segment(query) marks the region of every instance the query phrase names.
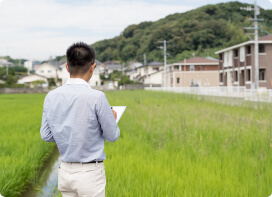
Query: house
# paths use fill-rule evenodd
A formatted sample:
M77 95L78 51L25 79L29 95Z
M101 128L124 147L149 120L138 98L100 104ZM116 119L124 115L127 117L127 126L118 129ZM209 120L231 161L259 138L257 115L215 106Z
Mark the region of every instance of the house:
M133 81L137 81L137 68L143 66L143 64L139 62L133 61L131 62L130 62L126 65L125 72L128 77L129 75L130 80Z
M41 83L37 84L39 87L39 85L43 87L48 87L48 81L46 77L40 75L34 74L32 74L21 78L18 80L18 84L27 84L31 86L29 87L35 87L35 85L36 87L35 82L39 81ZM41 82L43 81L44 83Z
M70 74L68 72L66 68L66 63L63 63L65 64L60 65L58 71L58 76L60 80L61 78L61 85L64 85L66 82L69 77L70 79Z
M93 75L89 82L88 82L91 87L98 86L102 85L101 84L100 76L99 69L100 71L101 62L97 60L95 61L96 63L96 67L94 71ZM66 68L66 63L61 65L60 66L58 70L58 76L61 80L62 82L62 84L63 86L70 77L70 74L68 72Z
M45 63L35 68L34 66L35 72L37 74L43 76L47 78L53 78L57 80L58 78L58 68L50 64L46 63Z
M244 86L248 89L250 88L254 88L255 78L255 50L254 41L248 41L243 43L226 48L216 52L219 57L219 74L220 86ZM272 35L267 35L269 36L260 37L259 40L259 87L262 88L272 89Z
M219 63L218 60L213 60L215 59L209 58L194 57L189 59L169 65L167 67L167 82L166 86L169 87L180 87L203 86L208 87L211 86L218 86L219 84L218 67ZM164 84L164 71L162 74L162 84Z
M162 85L162 75L164 71L163 70L159 70L161 71L154 72L150 74L147 74L144 79L144 86L149 87L147 86L152 87L161 87Z
M24 67L27 68L28 72L29 73L31 73L29 72L33 70L33 65L31 60L29 60L24 62Z
M105 75L107 75L113 72L114 71L122 71L122 66L118 63L114 61L105 61L107 62L103 62L103 63L105 67Z
M100 74L104 74L106 69L105 66L106 65L101 64L103 63L98 60L95 60L96 65L96 69L98 69L99 73Z
M148 64L137 67L137 73L135 74L137 79L142 82L145 86L150 86L152 85L157 86L161 86L162 84L162 80L158 81L160 77L157 76L161 74L161 72L158 72L162 70L164 65L162 62L153 61L149 63Z
M9 62L5 59L0 59L0 67L8 67L6 66L11 67L15 66L14 65L13 63Z
M160 62L155 61L151 62L145 65L143 65L137 68L137 72L140 77L141 78L142 78L147 75L150 74L151 74L158 71L162 69L164 64L161 62Z

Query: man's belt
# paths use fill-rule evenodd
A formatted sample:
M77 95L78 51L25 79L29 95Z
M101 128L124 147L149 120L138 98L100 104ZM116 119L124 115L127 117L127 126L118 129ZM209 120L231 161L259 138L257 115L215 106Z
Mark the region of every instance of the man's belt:
M95 161L85 162L82 164L87 163L97 163L95 162L99 163L102 163L103 161L104 160L100 161Z
M99 163L102 163L103 161L104 160L100 161L93 161L95 160L88 162L64 162L67 163L79 163L84 164L93 163L97 163L95 162Z

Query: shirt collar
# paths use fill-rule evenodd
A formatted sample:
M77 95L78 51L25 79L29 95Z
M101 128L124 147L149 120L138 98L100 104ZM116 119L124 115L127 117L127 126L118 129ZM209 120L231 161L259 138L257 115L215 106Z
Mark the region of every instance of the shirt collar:
M69 78L66 83L66 85L84 85L90 87L90 85L84 80L80 78Z

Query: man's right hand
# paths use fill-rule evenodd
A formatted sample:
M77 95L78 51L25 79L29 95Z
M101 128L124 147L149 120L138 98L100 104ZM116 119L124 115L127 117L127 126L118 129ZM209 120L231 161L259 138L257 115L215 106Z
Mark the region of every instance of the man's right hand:
M115 120L117 119L117 112L112 109L111 109L114 116Z

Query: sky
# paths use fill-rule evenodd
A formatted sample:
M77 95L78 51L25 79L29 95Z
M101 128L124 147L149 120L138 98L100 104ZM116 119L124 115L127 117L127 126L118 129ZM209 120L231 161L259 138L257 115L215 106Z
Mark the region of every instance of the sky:
M32 60L45 60L52 57L64 55L68 47L75 42L82 41L91 44L97 41L114 37L119 35L127 26L145 21L156 21L170 14L184 12L209 4L213 4L231 1L227 0L23 0L0 0L0 56L4 56L8 55L14 58L22 58ZM272 0L258 0L258 5L265 9L272 9ZM239 2L254 3L254 0L242 0Z

